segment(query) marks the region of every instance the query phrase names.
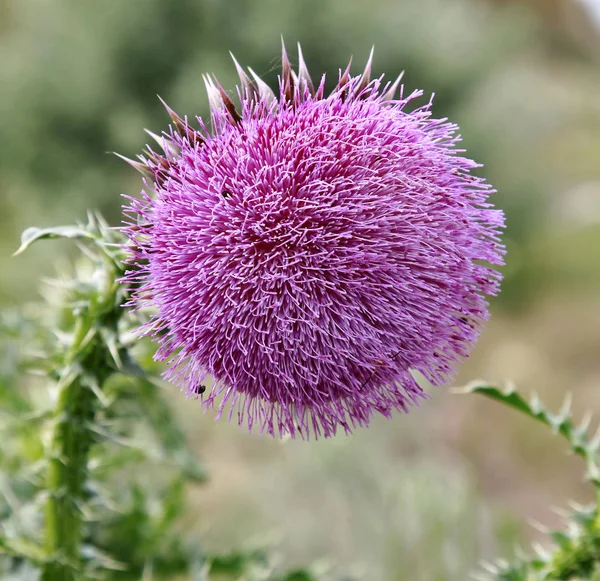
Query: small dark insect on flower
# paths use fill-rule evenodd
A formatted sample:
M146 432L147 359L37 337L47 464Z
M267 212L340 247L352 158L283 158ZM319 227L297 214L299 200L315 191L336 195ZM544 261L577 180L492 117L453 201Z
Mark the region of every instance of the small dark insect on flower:
M353 77L349 66L339 71L338 84L326 95L324 77L313 83L300 50L295 72L283 47L279 90L274 92L249 68L247 73L237 62L239 108L214 77L204 77L211 111L210 122L197 118L197 127L165 105L173 126L161 135L150 134L163 151L151 149L137 161L126 160L145 177L142 198L129 198L125 213L129 269L123 280L133 288L128 306L152 309L152 318L142 331L160 344L155 358L168 363L165 377L197 397L205 392L204 379L210 375L215 381L201 405L273 435L329 437L368 424L377 412L389 418L394 410L406 411L427 396L415 378L415 371L437 387L450 381L457 364L468 356L488 315L488 298L498 293L501 275L493 266L503 264L503 214L488 201L494 189L472 171L480 165L463 155L457 126L432 116L430 99L414 106L422 91L405 94L400 77L391 83L371 76L372 53L363 72Z
M205 385L198 383L191 390L192 393L196 395L200 395L204 393L205 393L206 389L207 389Z

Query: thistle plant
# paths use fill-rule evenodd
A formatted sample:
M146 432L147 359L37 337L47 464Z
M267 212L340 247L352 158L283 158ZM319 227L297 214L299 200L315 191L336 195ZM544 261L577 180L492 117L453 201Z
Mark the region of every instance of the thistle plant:
M203 551L201 542L185 531L185 486L206 482L206 471L190 450L164 396L160 374L209 409L218 404L217 415L237 413L237 422L278 436L327 437L368 424L376 412L388 417L426 397L416 373L436 386L448 382L458 362L467 356L488 316L488 298L498 292L504 249L499 238L504 216L488 202L493 189L472 172L478 165L461 154L456 126L431 117L431 104L413 106L421 91L405 97L400 83L371 78L371 57L363 73L354 77L348 64L332 93L325 96L325 78L314 84L299 51L299 70L294 73L284 48L278 95L250 70L248 75L238 63L240 110L214 78L205 77L211 109L210 127L198 117L195 125L166 106L173 125L161 135L151 134L161 147L128 162L145 176L142 198L128 197L124 227L111 228L95 213L81 226L25 230L18 254L42 239L74 239L82 255L67 274L47 283L46 305L2 318L9 367L0 378L3 471L0 483L0 572L2 578L50 581L161 579L227 579L305 581L329 578L317 567L282 572L263 550L251 548L218 555ZM519 581L593 578L600 560L599 507L575 507L569 530L550 534L555 544L536 555L488 566L491 578ZM552 416L537 399L529 403L517 393L478 383L466 388L507 404L560 433L586 462L589 480L600 486L597 458L600 438L586 439L587 424L575 427L566 410ZM37 375L16 389L16 377L26 372Z

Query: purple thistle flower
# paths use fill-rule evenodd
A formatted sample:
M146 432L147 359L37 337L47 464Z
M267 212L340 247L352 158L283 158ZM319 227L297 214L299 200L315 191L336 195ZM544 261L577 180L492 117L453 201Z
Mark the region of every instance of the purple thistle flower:
M405 410L425 395L410 372L419 372L435 386L448 382L458 361L467 356L488 314L486 296L497 294L501 275L488 265L501 265L504 251L499 235L504 215L486 200L495 190L470 172L479 165L459 154L457 126L430 116L430 102L409 112L406 107L423 92L396 96L400 79L384 85L383 78L370 80L371 56L363 74L352 78L349 64L330 96L324 93L324 77L315 89L299 49L299 73L293 72L284 49L278 96L249 68L253 81L234 60L241 82L238 92L241 113L215 79L204 77L211 108L211 132L199 117L197 130L167 107L173 122L170 132L155 137L163 150L129 162L146 176L141 199L129 198L125 231L129 238L130 269L123 281L132 286L131 307L152 307L153 316L142 331L159 342L156 359L168 362L165 376L211 408L218 399L218 417L229 406L229 419L236 410L239 424L255 425L273 435L332 436L340 425L346 432L369 423L374 411L389 417L394 409ZM202 383L209 374L215 385L207 391Z

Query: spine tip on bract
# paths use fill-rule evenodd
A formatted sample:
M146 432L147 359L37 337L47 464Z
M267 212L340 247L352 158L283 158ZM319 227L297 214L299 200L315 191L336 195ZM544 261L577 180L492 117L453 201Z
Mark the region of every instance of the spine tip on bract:
M396 93L404 75L404 70L397 78L382 95L382 100L386 101L393 100L395 97Z
M220 94L213 81L209 75L202 75L206 90L208 98L211 114L215 114L225 106L223 102Z
M314 96L315 92L315 89L303 56L300 43L298 43L298 58L299 62L298 67L298 75L301 92L304 90L303 84L309 90L311 95Z
M369 57L367 63L363 72L360 78L360 81L355 90L354 94L357 98L361 94L368 85L371 79L372 65L374 54L374 45L371 49Z
M233 54L230 51L230 55L234 63L238 76L239 76L242 90L242 98L247 98L251 100L257 100L259 95L259 91L255 83L249 77L235 58Z
M282 53L282 69L281 78L283 93L287 101L293 101L295 84L294 76L288 56L286 51L284 42L282 37L281 41Z
M203 144L205 140L198 132L194 130L188 125L187 120L184 121L159 95L158 97L171 119L176 132L182 137L186 138L192 144Z
M179 153L178 148L176 148L168 138L158 135L147 129L143 129L161 148L166 155L173 157Z
M248 66L248 69L254 80L257 86L260 99L265 100L269 104L273 103L277 99L274 93L270 87Z
M114 156L115 155L127 163L137 171L145 178L151 181L155 180L154 179L154 175L151 169L144 163L133 160L113 151Z
M215 76L213 74L213 83L219 93L220 97L226 112L229 116L229 120L234 124L236 124L240 122L242 118L238 112L236 108L234 103L220 84Z

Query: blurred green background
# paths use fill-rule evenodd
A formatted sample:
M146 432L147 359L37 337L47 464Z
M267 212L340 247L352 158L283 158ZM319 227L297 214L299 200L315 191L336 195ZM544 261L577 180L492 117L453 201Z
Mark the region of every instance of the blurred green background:
M519 2L475 0L219 0L0 0L0 304L14 307L36 298L39 276L50 274L58 253L70 252L68 245L45 243L19 258L10 258L25 227L57 225L85 219L86 208L100 209L115 226L120 220L121 193L135 194L141 188L138 176L108 151L134 157L146 143L145 127L160 133L169 120L156 97L157 93L182 115L206 114L207 104L201 74L214 71L225 88L233 88L236 78L228 51L274 84L279 64L281 34L293 61L298 40L314 78L326 71L331 85L352 54L357 73L375 44L374 72L394 77L404 69L406 86L436 93L434 114L459 122L469 154L486 165L482 172L498 190L495 202L506 211L508 255L503 295L494 301L492 320L456 383L481 376L494 382L514 381L525 391L536 390L557 407L567 391L573 392L577 411L600 409L600 23L598 0L534 0ZM536 535L527 518L554 525L559 519L547 506L564 504L565 495L584 501L588 494L575 459L564 457L562 445L526 420L488 402L438 389L421 409L392 421L375 421L371 429L320 443L276 442L212 420L173 389L172 400L190 437L213 473L211 485L189 492L190 520L212 548L274 541L282 560L290 564L325 558L372 581L464 579L483 557L511 554L513 543L531 541Z

